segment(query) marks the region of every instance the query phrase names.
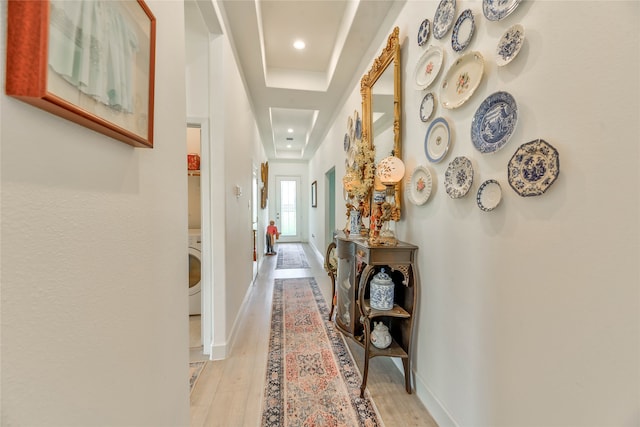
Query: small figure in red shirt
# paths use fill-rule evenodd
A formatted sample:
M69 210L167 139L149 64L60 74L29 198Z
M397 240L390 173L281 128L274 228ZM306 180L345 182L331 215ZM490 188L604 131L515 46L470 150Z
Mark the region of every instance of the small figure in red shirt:
M275 221L271 220L266 232L266 240L267 244L266 255L275 255L276 253L274 252L275 240L279 238L280 234L275 224Z

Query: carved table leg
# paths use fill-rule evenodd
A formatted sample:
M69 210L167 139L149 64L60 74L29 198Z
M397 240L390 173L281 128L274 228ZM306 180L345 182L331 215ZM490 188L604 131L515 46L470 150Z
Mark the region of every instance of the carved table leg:
M365 351L364 358L364 364L363 377L361 386L360 397L362 398L364 395L364 391L366 388L368 373L369 364L370 342L370 324L368 319L363 319L364 327L365 331L364 340L364 347Z
M410 362L409 358L403 358L402 360L404 368L405 382L405 387L408 394L412 394L411 383Z

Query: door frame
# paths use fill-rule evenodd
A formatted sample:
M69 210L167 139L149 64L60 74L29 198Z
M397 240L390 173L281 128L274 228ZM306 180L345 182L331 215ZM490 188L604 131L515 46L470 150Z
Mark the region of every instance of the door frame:
M302 241L302 227L303 213L302 192L301 188L302 184L302 177L298 175L275 175L275 195L274 218L269 219L275 219L279 231L282 231L280 215L281 195L280 193L281 181L296 181L296 236L287 236L281 235L279 242L298 242Z

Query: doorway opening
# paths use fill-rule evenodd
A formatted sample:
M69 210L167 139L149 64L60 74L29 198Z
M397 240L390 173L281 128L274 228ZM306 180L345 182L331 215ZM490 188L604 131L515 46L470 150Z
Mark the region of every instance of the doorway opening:
M280 234L280 241L287 242L297 242L301 240L301 227L302 221L301 217L302 213L300 207L300 177L276 177L276 225Z
M333 236L336 229L335 219L336 203L335 174L335 166L325 173L325 184L326 182L325 191L325 244L325 249L333 240Z

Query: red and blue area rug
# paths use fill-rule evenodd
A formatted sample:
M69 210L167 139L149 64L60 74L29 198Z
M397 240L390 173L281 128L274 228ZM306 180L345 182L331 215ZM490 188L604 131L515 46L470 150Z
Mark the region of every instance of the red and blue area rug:
M303 249L302 245L295 243L284 243L278 245L278 251L277 256L276 269L289 269L310 268L309 264Z
M360 373L341 335L327 319L328 308L314 278L275 279L265 394L262 419L262 427L290 427L299 426L312 427L345 426L379 427L384 425L367 391L364 398L360 398Z

